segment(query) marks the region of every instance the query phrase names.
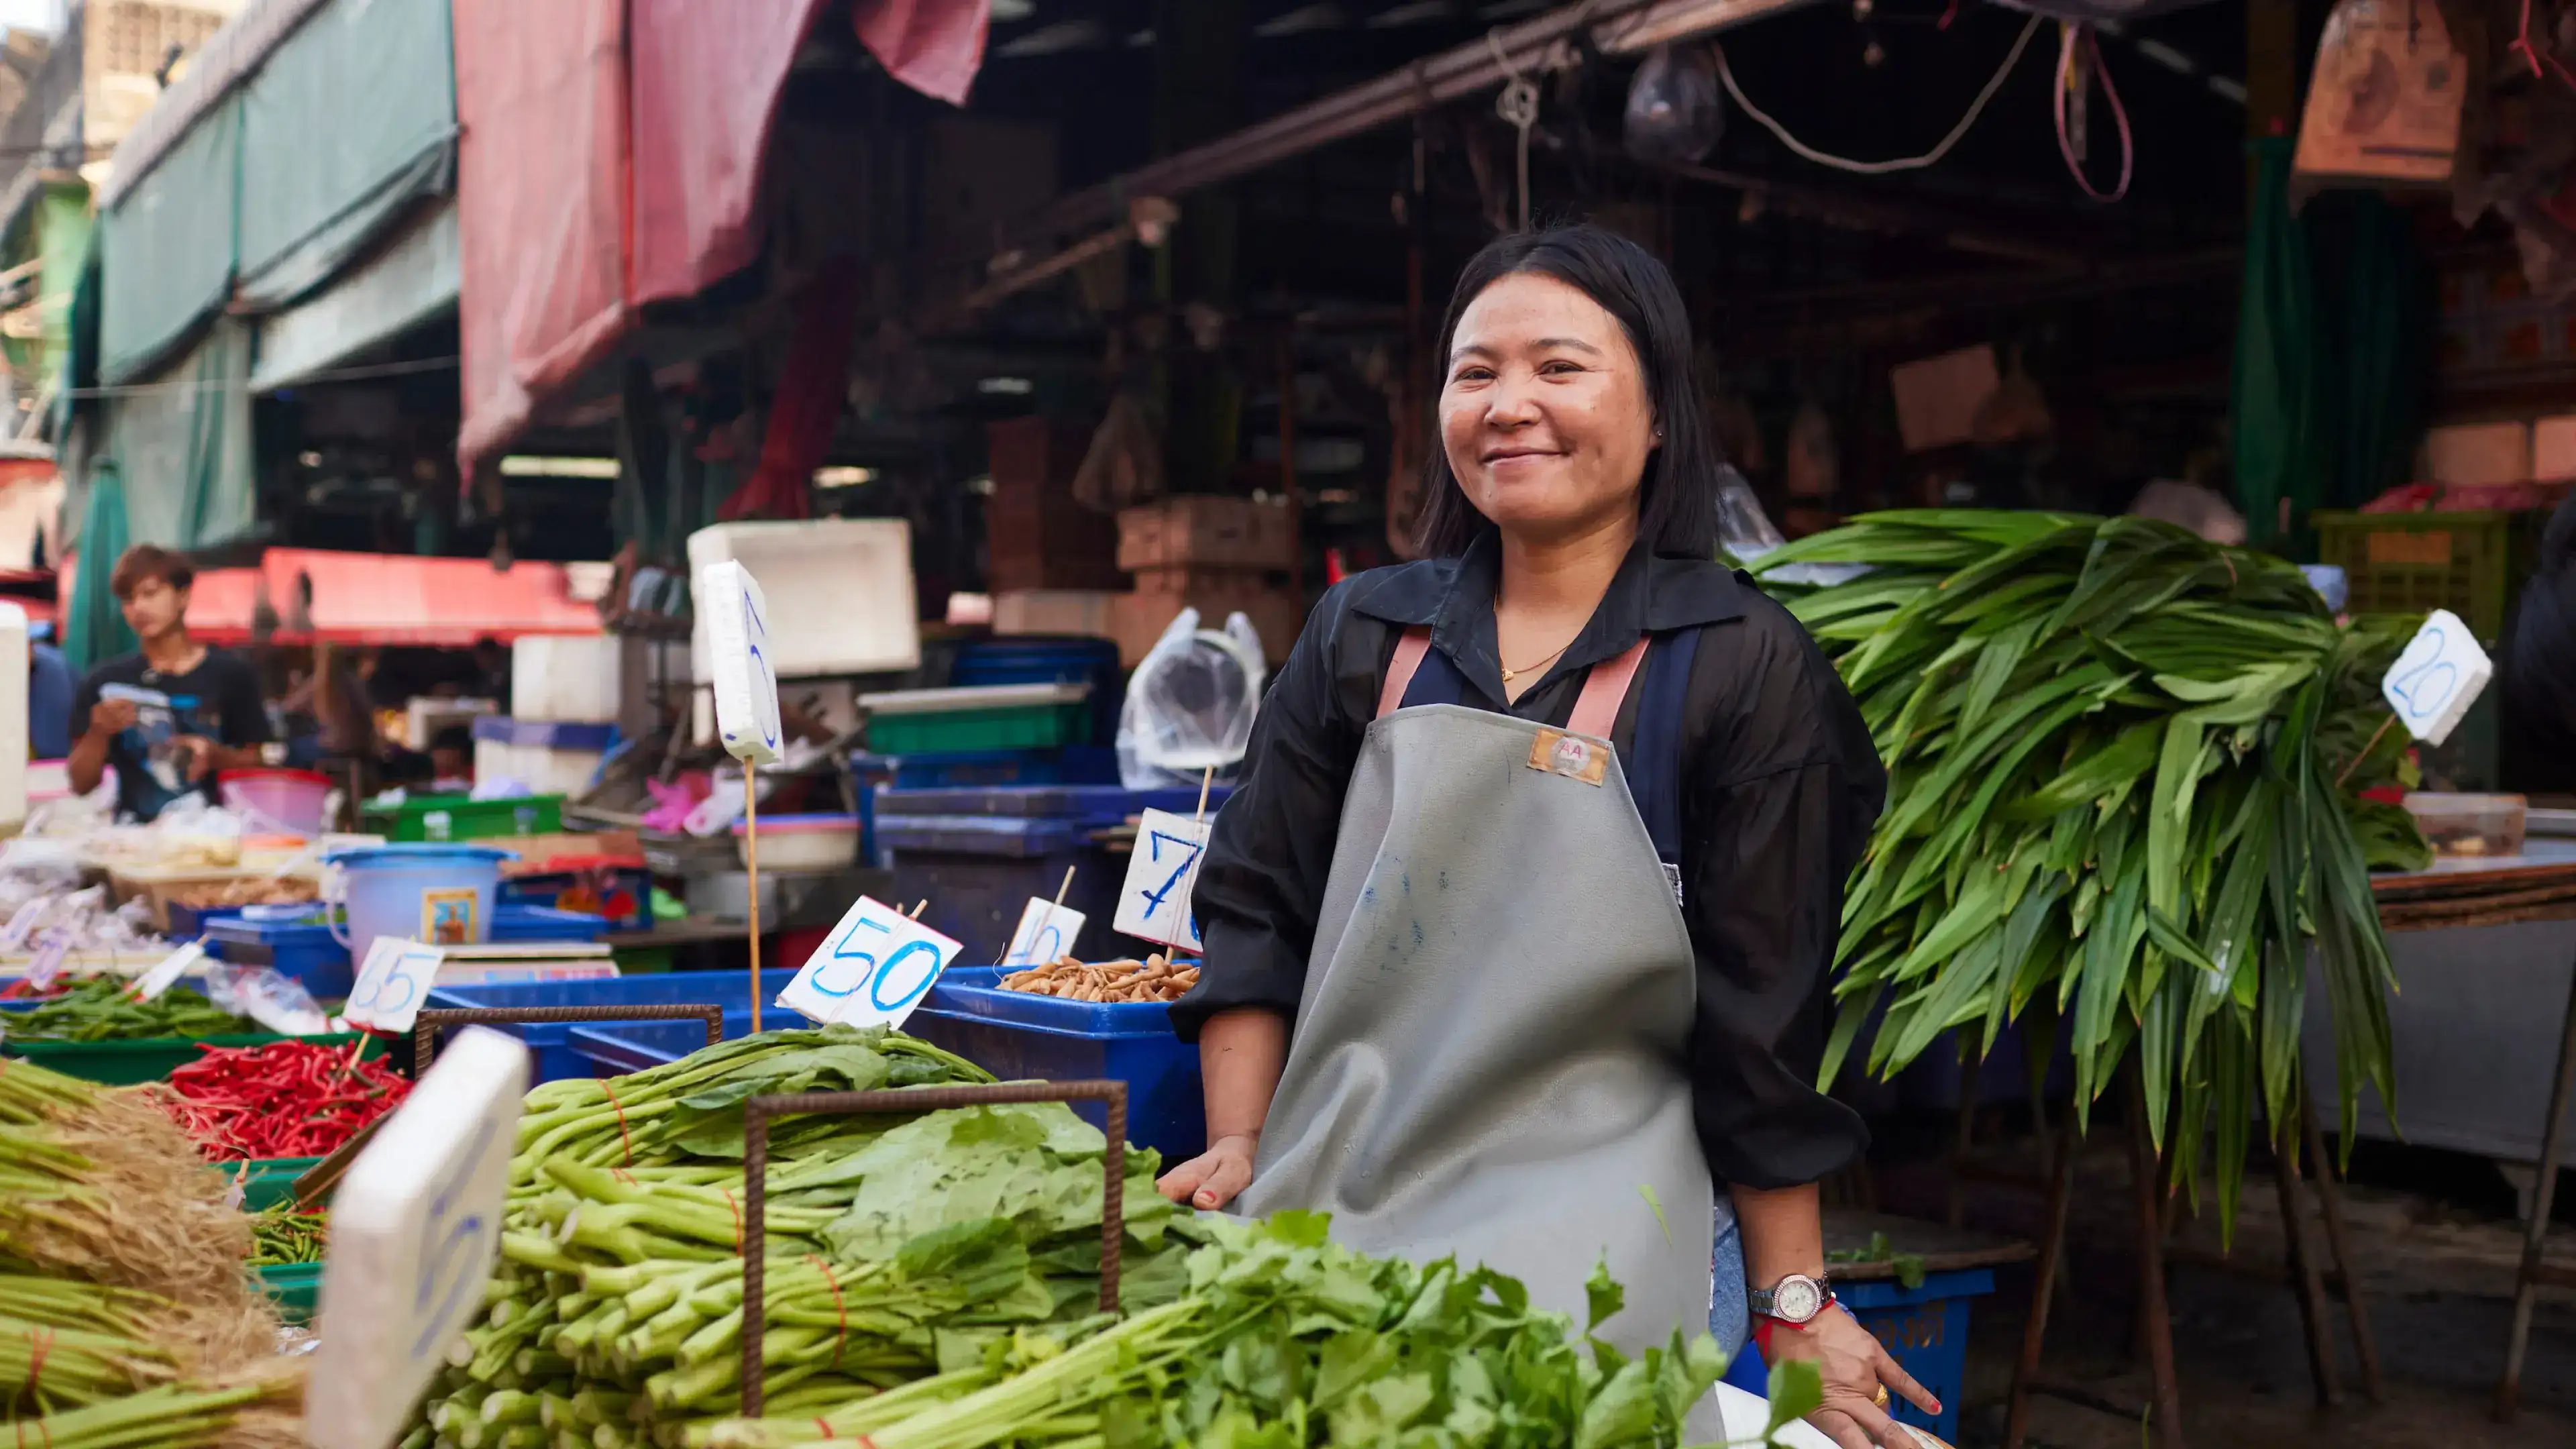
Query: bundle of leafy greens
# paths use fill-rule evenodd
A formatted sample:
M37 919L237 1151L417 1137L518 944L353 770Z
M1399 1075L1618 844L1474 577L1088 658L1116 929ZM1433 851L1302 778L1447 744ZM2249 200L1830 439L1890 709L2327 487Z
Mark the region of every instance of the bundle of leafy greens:
M1848 891L1838 954L1841 1009L1824 1072L1830 1082L1876 1012L1868 1068L1893 1075L1952 1029L1972 1029L1983 1051L2036 1000L2044 1006L2032 1043L2041 1060L2060 1020L2071 1039L2079 1112L2090 1105L2134 1047L2151 1133L2186 1182L2214 1142L2223 1219L2232 1224L2255 1107L2277 1125L2298 1121L2308 946L2318 946L2334 1032L2339 1103L2347 1140L2364 1081L2395 1105L2385 998L2392 978L2366 871L2373 864L2420 866L2430 853L2405 812L2358 796L2410 767L2374 686L2418 621L2381 619L2340 626L2295 566L2146 520L1978 510L1874 514L1764 555L1758 570L1823 646L1857 700L1891 776L1891 801ZM1816 588L1799 564L1868 564L1859 576Z
M864 1435L883 1449L983 1446L1301 1445L1384 1440L1441 1449L1580 1444L1585 1449L1667 1449L1724 1365L1706 1339L1626 1360L1604 1345L1580 1346L1562 1317L1532 1310L1519 1283L1492 1273L1368 1258L1329 1243L1323 1218L1290 1214L1264 1226L1184 1213L1153 1191L1157 1154L1129 1149L1119 1316L1097 1313L1104 1139L1060 1102L908 1114L780 1119L767 1176L763 1419L740 1419L742 1102L752 1095L985 1080L975 1068L897 1033L835 1029L747 1037L637 1077L547 1084L529 1095L488 1314L453 1350L404 1449L762 1449ZM1593 1288L1595 1322L1618 1310L1618 1290L1603 1279Z

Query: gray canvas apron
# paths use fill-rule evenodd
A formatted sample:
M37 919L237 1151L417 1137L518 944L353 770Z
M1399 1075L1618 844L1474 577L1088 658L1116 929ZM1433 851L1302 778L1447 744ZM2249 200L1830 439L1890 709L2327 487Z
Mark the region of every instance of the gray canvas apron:
M1627 1297L1599 1335L1631 1354L1709 1325L1711 1222L1721 1216L1696 1130L1684 1057L1696 999L1694 957L1672 883L1607 738L1647 644L1594 668L1566 731L1455 704L1455 671L1416 630L1401 643L1350 783L1288 1057L1239 1210L1256 1215L1292 1208L1330 1211L1336 1238L1367 1251L1488 1265L1525 1281L1536 1303L1585 1321L1585 1279L1603 1261ZM1416 676L1448 675L1451 688L1416 688Z

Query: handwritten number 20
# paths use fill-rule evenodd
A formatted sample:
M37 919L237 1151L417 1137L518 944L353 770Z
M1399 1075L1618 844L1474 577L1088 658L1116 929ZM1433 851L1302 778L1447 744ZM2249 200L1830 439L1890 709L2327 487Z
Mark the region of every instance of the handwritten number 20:
M2414 718L2425 719L2438 713L2457 685L2458 671L2456 666L2440 656L2446 638L2440 627L2428 627L2418 642L2426 651L2426 658L2409 669L2401 659L2401 672L2390 680L2388 688Z

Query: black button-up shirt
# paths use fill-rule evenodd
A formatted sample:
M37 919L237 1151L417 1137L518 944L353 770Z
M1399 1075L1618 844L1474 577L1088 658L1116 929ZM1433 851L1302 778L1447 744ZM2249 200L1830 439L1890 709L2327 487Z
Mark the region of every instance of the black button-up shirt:
M1857 1115L1815 1087L1830 1020L1829 978L1846 880L1884 803L1886 778L1854 701L1801 625L1742 576L1715 562L1632 552L1582 632L1537 685L1506 704L1493 610L1500 552L1491 534L1464 556L1373 571L1336 586L1321 602L1264 700L1250 743L1244 780L1218 817L1193 897L1207 958L1200 984L1170 1012L1185 1041L1216 1011L1253 1005L1296 1016L1334 851L1344 797L1396 643L1407 627L1424 626L1467 683L1460 703L1562 728L1593 665L1622 653L1642 635L1705 625L1686 693L1680 780L1684 914L1697 961L1697 1005L1689 1052L1697 1126L1712 1174L1721 1182L1768 1189L1812 1182L1852 1161L1868 1142ZM1638 691L1632 691L1612 738L1625 760L1632 749Z

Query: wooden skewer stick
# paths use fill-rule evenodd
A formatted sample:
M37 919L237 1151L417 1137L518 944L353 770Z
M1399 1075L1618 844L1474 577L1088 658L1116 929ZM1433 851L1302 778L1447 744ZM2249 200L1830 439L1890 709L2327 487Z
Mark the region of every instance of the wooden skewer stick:
M1204 821L1207 802L1212 786L1213 774L1213 765L1209 765L1203 773L1202 784L1194 819Z
M742 763L745 792L745 858L748 880L750 1026L753 1034L762 1032L761 960L756 815L756 785L751 762L746 758Z
M923 897L908 914L910 919L918 920L926 908L927 900Z

